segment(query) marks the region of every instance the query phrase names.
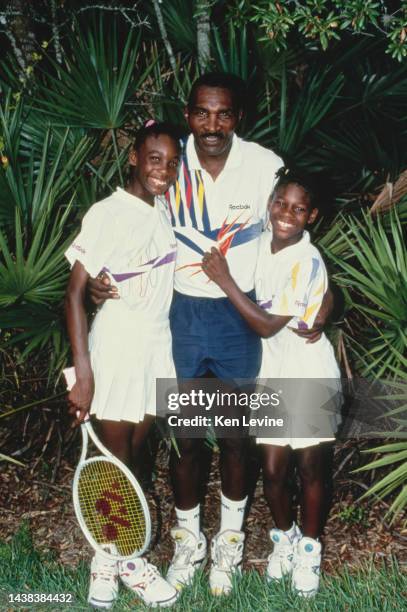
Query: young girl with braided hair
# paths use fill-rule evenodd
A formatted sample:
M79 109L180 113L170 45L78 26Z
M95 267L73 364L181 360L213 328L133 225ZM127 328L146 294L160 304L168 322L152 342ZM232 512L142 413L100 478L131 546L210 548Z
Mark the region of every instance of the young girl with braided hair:
M318 214L317 192L310 182L288 171L279 180L269 202L269 226L261 238L256 275L256 304L249 300L239 288L230 274L226 260L218 250L214 249L203 257L203 270L225 293L241 315L262 338L263 353L259 379L271 379L285 390L284 402L288 409L290 428L278 437L257 435L257 443L261 444L264 491L275 525L269 534L275 550L268 557L267 576L268 580L279 580L286 574L291 574L292 585L299 594L309 598L318 591L321 557L321 536L325 514L326 489L327 481L326 442L332 442L340 420L338 413L341 403L339 373L332 346L324 334L315 343L310 343L295 333L296 329L311 328L328 286L327 272L321 254L311 243L306 227L314 222ZM301 532L295 521L290 475L294 465L297 469L301 485Z

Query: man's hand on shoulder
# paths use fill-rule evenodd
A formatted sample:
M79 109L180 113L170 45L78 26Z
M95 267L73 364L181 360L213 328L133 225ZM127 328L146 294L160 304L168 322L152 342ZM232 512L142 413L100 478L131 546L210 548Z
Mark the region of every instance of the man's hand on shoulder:
M111 282L107 274L101 273L95 278L89 277L87 284L87 290L90 298L93 303L98 306L104 303L108 299L120 299L117 287L111 285Z

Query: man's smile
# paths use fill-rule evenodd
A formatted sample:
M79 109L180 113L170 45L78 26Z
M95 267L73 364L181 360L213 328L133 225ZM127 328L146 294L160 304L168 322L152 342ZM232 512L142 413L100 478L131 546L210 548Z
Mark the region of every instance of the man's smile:
M220 133L205 133L200 136L201 140L202 138L206 143L211 144L216 144L220 141L224 139L224 135Z

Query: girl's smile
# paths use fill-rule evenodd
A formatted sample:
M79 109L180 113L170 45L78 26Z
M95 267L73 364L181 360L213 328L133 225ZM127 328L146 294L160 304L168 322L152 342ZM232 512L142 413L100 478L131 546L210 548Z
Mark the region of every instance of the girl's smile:
M318 213L317 208L312 208L309 197L302 187L294 183L289 183L278 188L269 204L270 220L273 229L272 250L276 252L299 241L307 224L313 223Z
M165 193L176 180L180 159L180 155L175 142L171 137L165 134L162 134L157 136L153 135L149 136L136 152L134 149L129 156L130 165L135 166L135 171L133 180L129 186L129 191L134 195L138 196L150 205L154 205L154 197Z

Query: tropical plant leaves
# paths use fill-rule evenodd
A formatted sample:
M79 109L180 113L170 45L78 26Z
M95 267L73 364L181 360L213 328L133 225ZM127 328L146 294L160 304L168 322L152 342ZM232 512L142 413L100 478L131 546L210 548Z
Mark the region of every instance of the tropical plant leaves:
M71 37L70 52L69 56L65 55L62 67L51 58L49 60L54 69L54 74L49 69L44 74L44 82L39 88L39 95L36 101L36 106L58 125L63 121L68 121L69 125L106 130L120 128L126 121L131 110L127 105L133 98L153 68L152 63L140 71L136 70L136 63L140 57L141 32L129 31L123 47L119 44L119 36L117 24L114 20L109 24L101 20L94 22L93 26L83 31L77 27Z

